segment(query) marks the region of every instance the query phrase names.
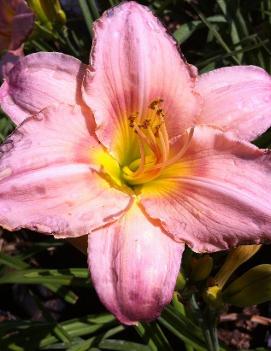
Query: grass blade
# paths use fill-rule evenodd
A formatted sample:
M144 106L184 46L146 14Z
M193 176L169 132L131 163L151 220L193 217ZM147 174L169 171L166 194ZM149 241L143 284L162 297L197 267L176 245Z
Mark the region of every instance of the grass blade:
M138 333L147 343L149 350L156 351L173 351L173 350L169 342L163 332L158 323L153 322L153 323L146 324L148 323L139 323L135 328Z
M92 37L92 27L94 19L93 18L89 9L88 4L86 0L78 0L79 4L80 7L85 21L86 25L91 37Z
M89 287L88 270L83 268L79 268L75 269L50 269L34 269L22 270L10 272L1 277L0 278L0 284L16 283L17 284L57 284L69 286L76 286Z

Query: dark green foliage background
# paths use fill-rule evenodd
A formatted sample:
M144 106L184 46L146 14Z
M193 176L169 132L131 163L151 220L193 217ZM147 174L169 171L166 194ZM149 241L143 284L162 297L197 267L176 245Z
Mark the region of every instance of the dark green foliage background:
M122 326L109 314L103 308L89 282L85 257L67 244L55 241L27 231L21 231L17 233L8 233L0 229L0 235L6 246L12 247L8 252L0 253L0 292L1 298L0 351L66 350L70 351L105 350L148 351L193 350L202 351L206 350L203 335L198 326L184 315L176 306L169 306L158 321L129 328ZM201 73L215 68L238 64L257 65L271 73L271 0L190 0L158 0L156 1L140 1L140 3L150 6L179 43L188 62L196 66ZM38 51L60 51L77 57L87 63L91 45L92 23L106 9L117 4L116 0L80 0L72 1L73 5L65 7L68 18L67 27L58 27L52 33L39 24L39 30L42 35L33 34L25 45L26 54ZM24 300L18 301L21 295L13 292L20 291L17 286L23 286L25 293L40 314L40 318L34 319L27 309L23 308ZM63 304L62 312L56 315L51 308L46 307L44 295L40 291L41 286L50 292L50 296ZM0 141L4 140L14 127L9 119L2 113L0 117ZM271 147L271 131L267 131L256 143L261 147ZM264 340L260 340L257 346L266 346Z

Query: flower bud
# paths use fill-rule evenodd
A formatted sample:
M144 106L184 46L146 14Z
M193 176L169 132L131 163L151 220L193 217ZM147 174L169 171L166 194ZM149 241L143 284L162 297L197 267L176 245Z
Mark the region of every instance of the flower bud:
M175 290L180 291L185 287L186 283L186 281L184 275L180 272L177 277L176 285L175 286Z
M31 7L37 16L38 20L47 27L51 29L54 25L56 23L61 24L65 24L66 22L66 17L65 13L62 9L59 0L28 0L28 2Z
M212 257L208 255L205 255L198 258L194 257L191 260L191 270L190 277L191 281L197 282L200 281L205 280L210 274L212 270L213 266L213 261Z
M244 307L253 305L265 302L271 300L271 265L267 264L263 264L252 268L240 277L233 281L223 292L222 296L224 301L233 305L240 307Z
M237 247L230 251L223 265L214 278L214 280L219 287L222 288L228 280L229 278L236 269L242 264L252 257L260 249L261 245L242 245L238 247Z

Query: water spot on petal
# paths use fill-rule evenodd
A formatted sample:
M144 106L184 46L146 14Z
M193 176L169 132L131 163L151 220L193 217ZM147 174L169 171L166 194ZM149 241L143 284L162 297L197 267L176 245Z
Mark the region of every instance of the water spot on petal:
M268 96L265 96L263 100L265 101L263 102L270 102L271 100L271 95L266 95Z
M21 144L22 147L26 149L30 148L32 144L32 142L28 137L27 139L25 138Z
M12 172L12 169L11 168L7 168L1 171L0 172L0 181L10 176L11 176Z
M113 31L112 35L114 39L115 38L119 38L120 34L120 32L118 31Z
M40 220L34 221L28 225L26 226L34 230L47 233L61 233L65 234L69 229L69 225L67 221L65 219L51 216L46 216L48 217L41 218Z
M36 186L35 189L38 194L43 195L46 193L45 187L40 185L41 186Z
M10 151L14 146L13 141L9 139L10 140L6 140L1 146L0 151L0 157L4 156L2 155Z
M185 232L187 225L187 223L185 222L180 222L180 225Z
M23 139L24 135L22 132L17 129L16 129L11 136L11 138L13 142L13 143L17 143L21 141Z
M160 32L159 28L156 23L155 23L152 21L147 21L147 26L148 24L149 28L155 32Z
M10 212L10 208L8 207L1 207L1 214L11 213Z
M4 82L0 90L0 100L1 100L8 95L8 83L6 82Z
M91 215L89 213L85 213L83 214L78 218L83 221L88 221L90 219Z
M234 115L229 113L226 117L225 120L226 123L224 124L229 125L232 121L233 119L234 121L235 117Z
M44 119L44 115L42 111L41 112L36 114L32 116L33 119L37 121L42 121Z
M66 201L65 204L69 207L73 207L75 205L74 202L70 201ZM72 215L72 213L68 213L68 215Z

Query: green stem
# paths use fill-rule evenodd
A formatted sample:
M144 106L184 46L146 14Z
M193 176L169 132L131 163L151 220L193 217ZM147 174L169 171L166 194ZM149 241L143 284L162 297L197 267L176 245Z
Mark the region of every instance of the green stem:
M220 348L218 338L216 324L217 316L215 311L210 309L210 306L203 315L204 316L203 321L203 326L202 324L203 331L205 334L205 338L210 351L219 351Z
M203 327L202 330L203 330L203 334L205 339L206 345L208 349L208 351L215 351L215 349L214 349L212 340L210 330L205 327Z
M217 332L216 323L217 316L216 311L212 310L208 306L207 309L203 312L202 312L198 304L194 295L192 295L190 300L190 304L192 312L199 322L200 327L201 326L205 340L208 351L219 351L220 349Z
M173 298L173 302L172 300L173 305L177 312L184 316L186 316L186 313L184 305L180 302L179 303L178 297L178 293L175 292ZM193 345L192 347L189 343L185 343L184 341L186 351L194 351Z
M209 351L219 351L220 348L219 345L217 333L217 329L215 325L210 323L210 320L202 326L202 328L207 346Z

